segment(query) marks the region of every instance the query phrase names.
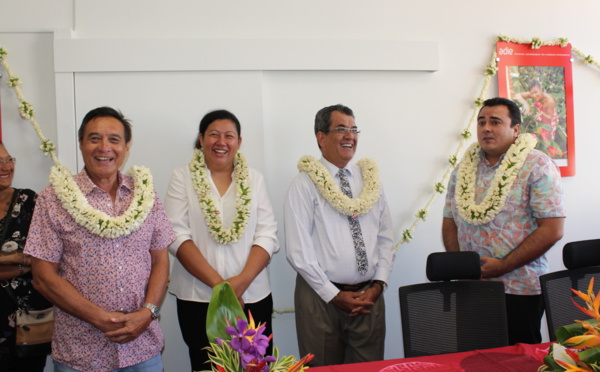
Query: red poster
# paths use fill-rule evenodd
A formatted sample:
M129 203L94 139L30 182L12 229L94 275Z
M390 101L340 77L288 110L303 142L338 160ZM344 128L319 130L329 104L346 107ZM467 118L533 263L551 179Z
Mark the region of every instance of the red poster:
M575 175L574 111L573 104L572 60L570 43L566 47L557 46L543 46L537 49L532 49L530 44L521 44L502 41L497 41L498 70L498 81L499 95L515 101L521 108L522 118L521 133L533 133L537 135L538 141L536 148L551 156L559 167L563 177Z

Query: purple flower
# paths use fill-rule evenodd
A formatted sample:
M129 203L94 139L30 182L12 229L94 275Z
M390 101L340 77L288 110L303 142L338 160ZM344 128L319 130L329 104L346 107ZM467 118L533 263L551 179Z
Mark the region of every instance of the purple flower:
M253 354L257 357L261 357L265 355L267 347L269 346L269 341L270 341L269 337L263 335L263 331L264 333L266 327L262 326L257 329L256 333L252 339L250 347L249 353Z
M232 349L237 351L242 354L247 353L251 346L250 338L256 334L256 330L252 329L248 329L248 325L247 321L243 319L239 319L237 323L237 329L232 326L227 327L226 330L227 333L232 336L230 343Z

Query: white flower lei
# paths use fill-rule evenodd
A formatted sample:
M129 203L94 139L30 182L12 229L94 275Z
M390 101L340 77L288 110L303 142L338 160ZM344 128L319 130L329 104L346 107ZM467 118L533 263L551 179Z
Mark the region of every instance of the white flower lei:
M128 235L135 231L143 224L154 204L154 193L153 180L150 172L147 168L132 166L128 173L134 180L134 194L129 208L121 216L113 217L92 207L76 183L70 170L60 164L52 167L49 179L56 195L62 203L63 208L73 217L76 222L98 236L112 239Z
M223 226L221 218L210 193L210 186L207 178L206 165L202 149L195 149L193 158L189 165L194 187L200 202L200 206L203 212L207 226L212 236L218 243L226 245L237 242L243 234L248 223L248 219L250 215L251 201L251 192L248 182L249 178L248 169L244 156L238 151L234 160L234 176L236 183L236 211L235 218L231 227L227 228Z
M499 166L482 202L478 206L475 202L475 188L477 168L480 154L480 147L478 143L472 144L465 153L458 168L456 186L455 199L460 217L465 221L473 225L480 225L490 223L503 208L510 190L530 151L535 147L537 140L530 134L521 134L507 152Z
M345 215L356 217L363 215L369 212L379 200L380 194L380 180L378 167L374 160L365 158L360 160L357 164L362 168L364 186L362 191L357 198L350 198L345 195L335 183L333 178L325 166L319 161L311 156L303 156L298 163L298 169L307 173L321 194L336 210Z

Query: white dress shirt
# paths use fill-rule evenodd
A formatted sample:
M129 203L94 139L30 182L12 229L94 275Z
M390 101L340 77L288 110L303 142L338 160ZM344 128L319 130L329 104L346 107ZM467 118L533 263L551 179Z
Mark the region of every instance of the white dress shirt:
M384 280L387 284L395 255L393 248L393 234L389 209L382 187L379 200L368 213L358 218L361 228L368 260L368 272L364 276L357 271L354 245L347 216L334 209L319 192L307 173L301 171L293 181L289 190L284 207L286 250L287 260L325 302L329 302L340 290L331 283L355 284L371 280ZM354 164L348 164L346 168L353 196L357 197L363 189L362 169ZM320 159L339 186L338 168L323 158Z
M277 237L277 226L271 204L266 192L263 176L256 170L249 168L251 196L251 212L246 229L238 241L229 245L218 244L211 235L207 227L192 180L189 165L176 168L172 173L165 200L165 210L178 237L169 247L169 251L176 257L177 252L182 243L191 239L212 267L225 279L239 274L245 266L253 245L261 246L270 256L279 251L279 243ZM209 302L212 294L212 288L190 274L178 260L174 260L169 290L179 299L188 301ZM209 173L208 178L212 193L212 197L223 221L225 227L231 226L235 216L236 190L235 177L226 193L221 197ZM254 303L263 299L271 293L267 267L253 281L241 298L247 303Z

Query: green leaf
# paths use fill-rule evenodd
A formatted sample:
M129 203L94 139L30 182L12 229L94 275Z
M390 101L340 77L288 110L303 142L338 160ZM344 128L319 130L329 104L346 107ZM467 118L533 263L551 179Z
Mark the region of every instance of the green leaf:
M544 362L546 366L550 368L549 370L552 371L565 371L565 369L556 362L553 357L549 356L545 356L547 357L544 357Z
M556 336L558 343L563 344L567 340L572 337L576 336L583 335L586 331L580 323L574 323L558 328L556 331ZM586 321L591 324L597 324L598 322L592 319Z
M600 362L600 347L595 347L578 353L579 357L583 362L590 364L595 364Z
M214 287L207 313L206 330L209 342L216 342L215 338L229 339L229 335L226 333L227 321L232 325L236 324L238 318L247 319L231 285L227 282L223 282Z

